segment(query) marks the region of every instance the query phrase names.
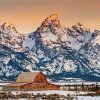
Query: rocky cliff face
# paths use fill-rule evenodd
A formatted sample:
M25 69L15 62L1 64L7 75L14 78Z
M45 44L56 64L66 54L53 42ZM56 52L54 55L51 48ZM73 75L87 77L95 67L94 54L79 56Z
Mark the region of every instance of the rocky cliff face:
M10 26L10 28L7 25L6 29L2 28L6 26L3 23L3 27L1 26L0 32L1 40L0 44L1 44L0 52L1 70L0 75L6 77L4 78L9 77L9 79L15 75L14 79L21 71L31 71L36 70L43 71L43 73L47 75L52 81L66 81L68 77L79 78L80 78L84 80L96 81L100 81L100 32L96 30L92 32L81 24L81 23L76 24L71 27L66 27L62 26L56 14L52 14L52 15L46 18L42 23L40 27L38 27L36 31L27 35L23 35L18 33L15 28L15 27ZM7 73L8 68L13 71ZM14 42L14 45L10 44L10 42ZM9 48L9 50L4 49L3 46L6 48ZM14 74L15 72L16 70L16 74ZM2 71L5 70L6 68L6 71ZM8 31L9 28L10 30ZM4 59L6 58L7 60ZM13 63L10 62L12 61Z
M6 23L3 23L0 27L0 43L5 45L17 51L21 51L22 47L23 40L24 36L22 34L18 33L18 32L15 27L14 25Z

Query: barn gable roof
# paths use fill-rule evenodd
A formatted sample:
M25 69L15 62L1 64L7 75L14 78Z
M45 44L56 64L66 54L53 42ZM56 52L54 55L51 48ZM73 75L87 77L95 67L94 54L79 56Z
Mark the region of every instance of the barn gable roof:
M32 83L37 75L42 72L22 72L18 77L16 81L17 82L30 83Z

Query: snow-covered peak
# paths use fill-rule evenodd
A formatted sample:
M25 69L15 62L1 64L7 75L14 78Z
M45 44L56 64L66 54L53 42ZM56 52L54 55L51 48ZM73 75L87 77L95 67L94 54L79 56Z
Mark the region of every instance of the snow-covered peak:
M85 27L80 23L76 23L78 24L71 26L73 27L68 27L67 30L68 34L71 35L73 36L71 37L77 37L79 35L84 35L86 33L90 33L90 29L89 29Z
M13 32L14 33L18 33L14 25L12 24L7 23L3 23L0 28L3 32L9 33Z
M12 48L12 49L16 49L18 51L22 49L21 46L22 48L22 44L24 36L18 32L17 31L14 25L7 23L3 23L0 27L0 44L2 44Z
M92 38L92 32L90 31L91 30L85 27L80 23L77 24L72 26L73 27L68 27L67 30L67 34L62 37L68 37L67 38L65 42L67 43L65 43L66 45L67 46L72 48L73 49L79 50L85 43L89 42ZM60 39L62 40L63 38Z
M41 33L46 32L47 28L51 29L49 30L53 32L54 30L55 32L55 28L59 28L61 26L60 21L58 18L58 15L57 14L53 14L51 15L44 20L41 25L39 29L39 30Z
M35 45L31 46L33 45L27 45L27 43L30 44L34 44L35 39L33 39L34 36L32 35L36 34L39 39L38 39L41 43L42 44L49 47L50 48L57 47L63 45L66 47L66 46L71 48L72 49L78 50L86 43L92 40L93 39L92 35L93 37L93 32L89 31L91 30L87 28L79 22L77 24L70 27L65 27L60 24L60 21L57 14L53 14L51 15L44 20L39 28L34 32L30 35L30 33L28 37L26 35L26 42L24 42L24 46L27 47L31 48Z
M55 29L55 26L52 26L52 28L45 28L45 31L41 33L40 34L42 43L45 45L49 46L51 48L63 45L69 47L73 49L79 50L83 45L92 39L92 33L89 29L85 27L80 23L79 23L75 25L74 25L71 27L65 28L67 27L61 26L58 28L56 27Z

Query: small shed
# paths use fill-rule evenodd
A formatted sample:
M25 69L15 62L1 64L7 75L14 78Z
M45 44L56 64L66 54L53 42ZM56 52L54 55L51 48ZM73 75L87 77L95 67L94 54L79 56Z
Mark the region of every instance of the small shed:
M46 76L41 72L22 72L18 77L16 81L16 82L9 84L3 87L3 90L7 90L5 91L9 90L7 91L12 90L18 90L25 91L40 90L59 90L60 88L60 86L58 85L53 84L49 83L48 82Z

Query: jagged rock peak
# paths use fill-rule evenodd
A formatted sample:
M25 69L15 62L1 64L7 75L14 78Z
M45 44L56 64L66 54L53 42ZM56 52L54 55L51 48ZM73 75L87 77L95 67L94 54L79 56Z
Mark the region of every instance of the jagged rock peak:
M76 32L82 35L86 33L90 33L91 32L90 29L89 29L85 27L84 26L84 25L79 22L77 24L73 25L71 26L73 27L68 27L67 29L68 33L75 33Z
M79 22L76 24L79 26L83 26L83 24Z
M51 15L45 19L45 20L42 24L47 27L49 24L53 24L58 27L60 26L60 22L58 18L58 15L57 14L53 14Z
M55 27L58 28L61 26L60 21L57 14L53 14L51 15L45 19L42 23L40 29L42 33L45 29L45 28L49 28L47 27L54 29Z
M16 31L14 32L18 33L14 25L12 24L6 23L6 22L1 25L2 30L5 30L3 31L8 30L10 31L8 32Z

